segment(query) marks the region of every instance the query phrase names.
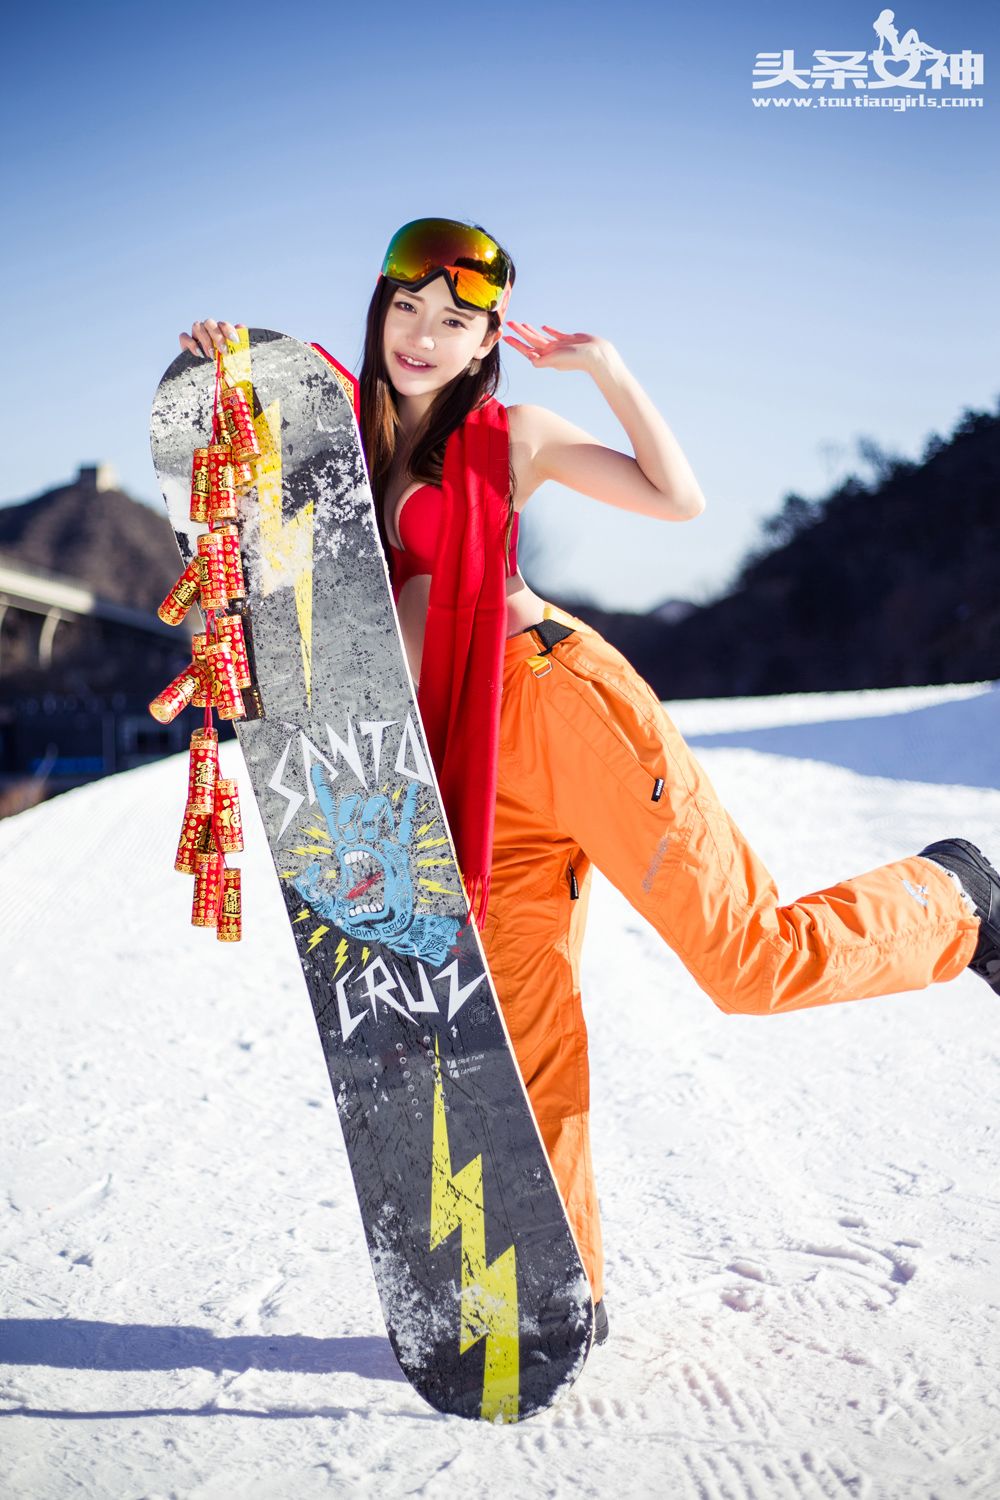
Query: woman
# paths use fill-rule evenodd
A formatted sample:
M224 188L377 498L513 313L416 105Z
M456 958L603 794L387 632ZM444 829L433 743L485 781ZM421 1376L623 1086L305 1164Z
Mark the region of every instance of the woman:
M649 686L595 630L532 592L516 567L517 518L538 486L550 479L611 505L671 522L695 519L705 499L673 434L607 339L510 321L506 342L537 368L584 371L592 377L630 438L635 457L610 449L545 407L497 403L500 332L516 273L509 254L483 228L452 220L424 219L403 226L390 242L368 311L361 385L361 426L370 478L404 639L467 890L472 900L514 1049L593 1288L600 1336L606 1335L600 1222L589 1144L589 1075L579 964L593 862L676 951L698 984L724 1012L764 1015L912 989L951 979L969 965L1000 993L1000 875L968 841L954 838L783 906L770 875L720 803L711 783ZM193 354L213 355L235 331L208 319L180 341Z

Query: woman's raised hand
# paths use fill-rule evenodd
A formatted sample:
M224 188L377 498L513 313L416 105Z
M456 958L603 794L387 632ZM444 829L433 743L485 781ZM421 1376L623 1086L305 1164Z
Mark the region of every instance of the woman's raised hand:
M226 353L226 339L237 339L236 329L244 325L235 325L210 319L194 322L191 334L180 333L179 340L182 349L199 357L214 357L216 350Z
M545 369L595 371L599 365L609 363L617 356L614 348L606 339L583 332L569 334L544 325L541 332L529 324L507 320L507 326L517 331L519 338L503 335L503 341L519 351L537 368Z

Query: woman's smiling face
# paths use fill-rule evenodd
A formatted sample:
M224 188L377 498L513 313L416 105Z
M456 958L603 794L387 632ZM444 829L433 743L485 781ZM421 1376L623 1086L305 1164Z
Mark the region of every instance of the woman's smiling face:
M489 335L489 320L486 312L460 307L454 300L445 276L440 273L416 292L397 286L384 316L383 357L393 385L400 394L407 395L430 392L442 388L456 377L465 373L471 360L485 357L500 334ZM408 356L421 364L408 364L403 356Z

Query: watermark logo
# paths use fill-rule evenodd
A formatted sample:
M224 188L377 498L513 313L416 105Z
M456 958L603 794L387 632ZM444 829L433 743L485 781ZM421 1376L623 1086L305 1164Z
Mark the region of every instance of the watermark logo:
M876 39L871 51L815 48L810 63L796 63L794 49L757 53L753 73L753 103L758 106L811 107L982 107L983 99L970 93L984 84L984 54L966 49L952 53L922 39L913 26L901 34L894 10L882 9L872 24Z

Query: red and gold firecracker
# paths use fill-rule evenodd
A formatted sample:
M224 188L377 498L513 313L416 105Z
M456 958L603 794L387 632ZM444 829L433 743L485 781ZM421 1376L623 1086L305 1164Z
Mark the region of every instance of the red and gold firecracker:
M214 791L218 775L218 732L210 728L193 731L190 742L189 769L189 781L187 803L187 809L211 815L214 808Z
M237 526L223 525L216 533L221 539L226 592L229 600L240 600L246 597L246 589L239 543L239 532Z
M199 569L202 604L205 610L224 610L228 602L222 539L219 533L209 531L198 536Z
M224 444L213 444L208 448L209 460L210 485L209 518L213 525L218 522L236 520L238 513L231 448Z
M150 714L159 722L165 724L172 722L192 701L199 684L199 675L191 664L148 704Z
M237 678L233 654L228 642L220 640L206 645L205 655L211 671L213 701L220 718L233 719L245 717L245 710Z
M196 872L195 855L210 851L212 836L212 815L187 807L185 811L174 865L175 871L193 876Z
M210 484L209 447L196 447L193 453L190 509L190 519L200 522L208 522L210 509Z
M217 939L221 941L233 942L241 940L242 931L241 912L241 871L237 868L225 867L223 871L223 888L222 901L217 924Z
M196 853L194 857L195 869L195 882L192 906L192 925L203 927L216 927L223 885L223 856L217 851L211 850L204 853Z
M216 784L213 820L213 829L216 846L224 853L234 853L243 851L242 823L236 779L220 778Z
M242 689L252 686L252 680L246 643L243 622L239 615L218 615L215 621L218 639L228 643L232 653L238 686Z
M234 458L233 463L235 486L238 493L242 493L249 489L255 483L255 473L253 465L246 461L239 461Z
M212 706L211 691L212 678L210 668L206 662L193 660L191 668L196 676L198 684L192 698L192 706L204 708Z
M198 597L200 586L199 571L197 557L194 557L181 574L159 607L157 612L160 619L171 625L177 625L181 623Z
M243 389L237 385L223 390L221 394L221 404L226 434L232 447L234 457L237 461L246 462L258 456L261 448L254 427L251 406Z
M207 633L195 633L192 638L192 649L193 665L198 671L200 680L192 701L193 706L202 708L211 706L211 670L205 655L207 637Z

